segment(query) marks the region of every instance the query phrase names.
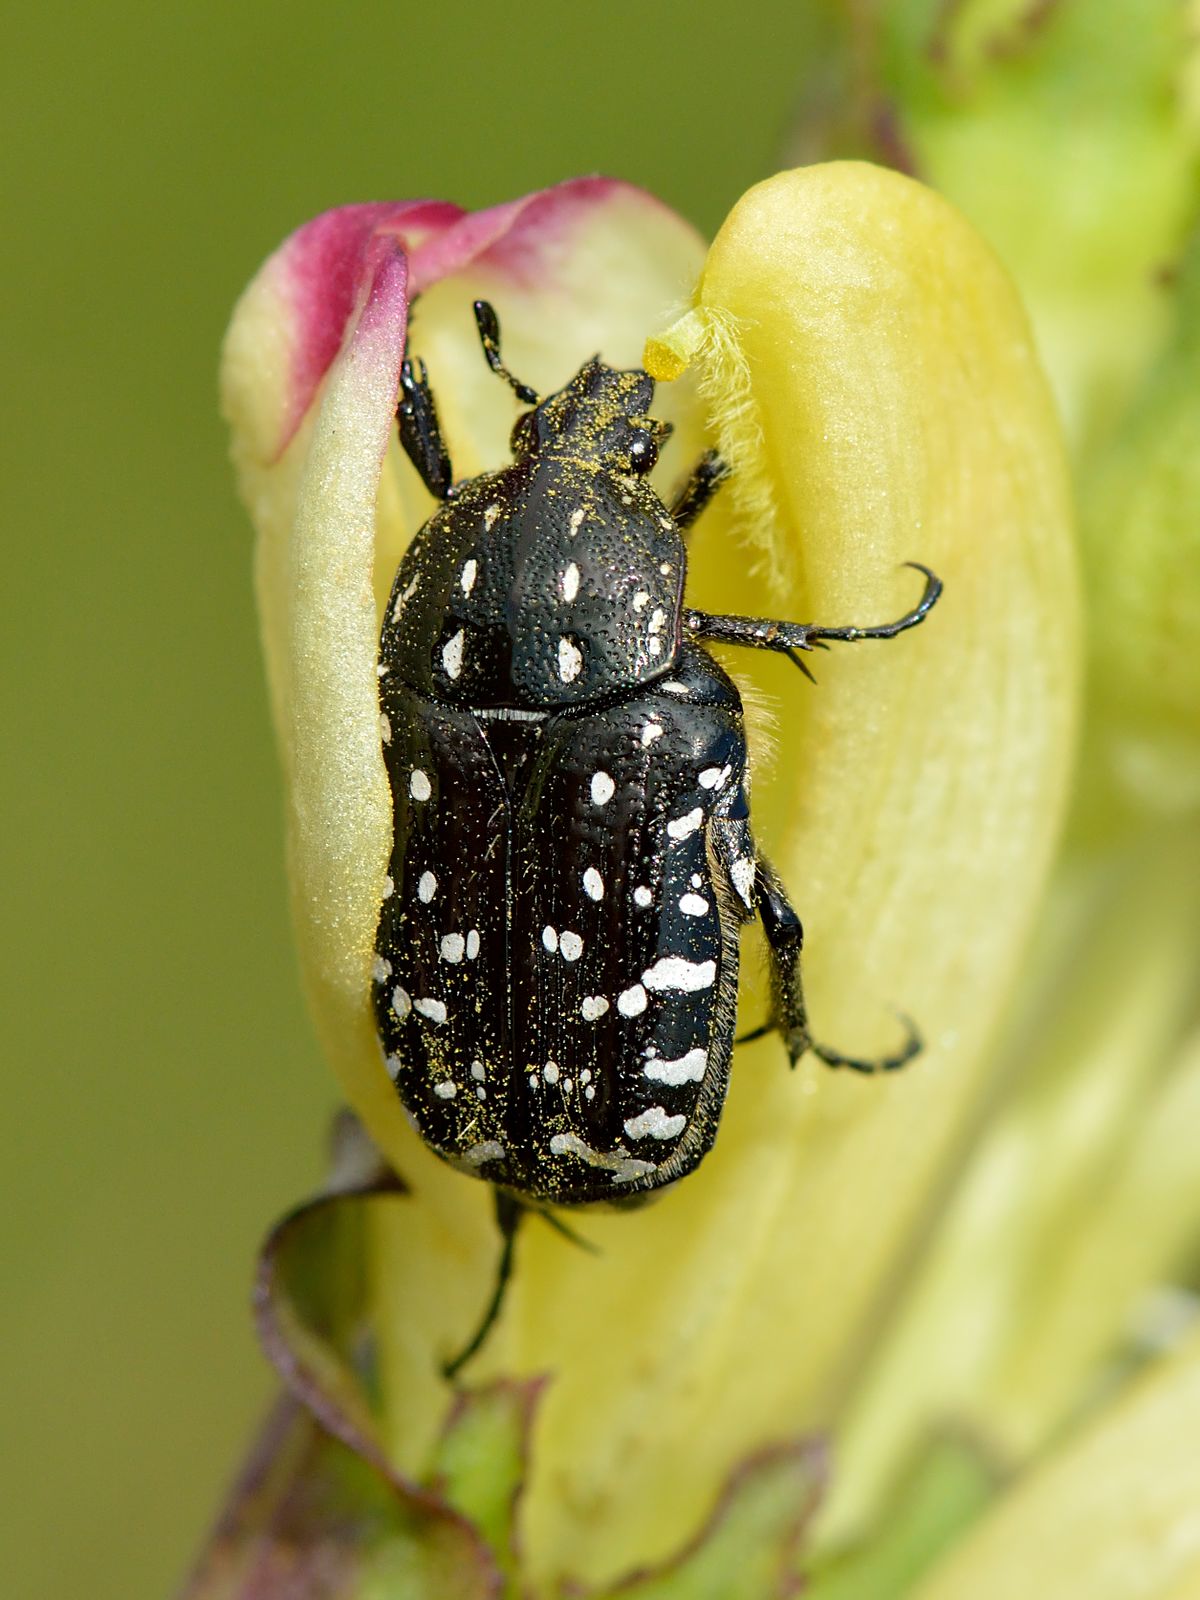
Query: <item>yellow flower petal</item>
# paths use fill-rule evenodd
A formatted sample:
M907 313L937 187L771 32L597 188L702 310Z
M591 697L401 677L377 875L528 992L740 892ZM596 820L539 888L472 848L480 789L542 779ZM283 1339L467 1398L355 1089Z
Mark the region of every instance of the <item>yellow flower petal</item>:
M912 1600L1005 1600L1030 1591L1060 1600L1157 1600L1165 1594L1188 1593L1200 1565L1200 1463L1200 1339L1194 1339L1179 1356L1163 1364L1074 1443L1028 1477L917 1588Z
M990 253L948 205L912 182L865 166L841 165L784 175L749 192L713 245L694 308L709 322L709 361L700 363L722 444L740 471L728 493L773 561L754 572L717 511L697 533L691 599L714 608L837 622L882 620L907 608L920 586L899 563L922 558L946 577L946 597L921 631L894 643L847 647L819 660L820 689L805 685L785 661L737 665L786 709L778 758L754 786L755 825L806 916L813 1027L838 1047L871 1051L896 1039L895 1004L919 1018L930 1048L914 1067L887 1082L850 1081L810 1062L791 1075L774 1041L739 1053L727 1115L715 1151L696 1175L637 1216L580 1220L603 1254L591 1259L535 1224L527 1230L512 1306L486 1363L558 1375L546 1397L529 1508L531 1561L543 1577L571 1569L598 1578L631 1559L659 1557L696 1525L726 1467L763 1441L826 1422L982 1087L985 1043L1004 1008L1056 835L1073 739L1080 636L1068 497L1058 428L1018 302Z

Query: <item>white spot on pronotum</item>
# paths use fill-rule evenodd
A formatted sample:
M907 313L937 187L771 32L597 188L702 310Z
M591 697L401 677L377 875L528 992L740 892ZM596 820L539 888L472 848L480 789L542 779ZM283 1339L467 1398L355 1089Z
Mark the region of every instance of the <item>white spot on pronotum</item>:
M605 891L604 881L598 870L594 867L587 867L582 876L583 886L586 894L594 901L599 901L603 898Z
M568 529L570 536L574 537L577 533L584 520L585 514L585 510L581 507L575 509L571 515L568 524Z
M543 1067L543 1075L547 1083L553 1084L557 1082L559 1078L559 1069L557 1064L552 1060L548 1060Z
M663 735L664 730L661 724L655 721L648 721L641 730L641 743L643 747L647 747Z
M434 1084L434 1093L439 1097L446 1100L450 1100L456 1097L458 1090L457 1084L451 1081L442 1081Z
M572 562L567 567L562 575L561 583L563 599L569 603L574 601L578 593L580 581L580 574L578 566Z
M409 1014L412 1008L412 1003L410 997L403 987L398 986L393 989L391 997L391 1007L398 1021L403 1021Z
M662 643L660 638L652 635L648 641L648 650L650 655L657 656L661 653Z
M626 506L632 505L633 501L632 495L628 494L623 494L621 497L621 503Z
M633 899L638 906L644 908L651 905L653 897L652 892L649 887L644 885L635 887L633 894Z
M484 525L486 530L490 531L498 519L501 513L501 508L499 504L494 503L487 507L484 513Z
M701 787L708 789L716 789L721 787L729 775L731 769L727 766L722 769L714 766L701 770L698 776L698 781Z
M666 612L661 608L655 608L652 614L649 625L649 630L652 634L660 632L664 627L666 619Z
M477 562L474 557L465 562L460 575L460 585L465 596L471 594L477 575Z
M646 606L651 598L649 592L640 590L634 593L633 602L633 607L636 613L642 611Z
M478 930L472 929L466 934L465 949L468 960L475 960L479 954L480 946L480 936Z
M642 981L648 989L655 991L670 990L687 993L695 992L711 986L715 980L716 964L713 960L696 963L681 957L666 956L661 958L650 968L643 972Z
M677 680L668 680L661 684L662 691L681 696L688 694L688 688L686 684Z
M667 822L667 833L672 839L682 840L699 829L703 821L703 811L701 807L696 807L682 817L675 818Z
M625 990L618 996L617 1003L618 1012L624 1017L633 1017L643 1013L646 1009L648 1002L646 991L642 984L638 983Z
M376 984L384 984L392 974L392 966L390 962L376 954L373 964L373 979Z
M415 769L411 775L409 785L409 790L411 797L419 801L426 801L430 798L432 790L430 781L426 773L420 769Z
M419 900L423 903L427 904L431 902L437 890L437 880L435 874L429 870L425 870L418 881L417 891Z
M412 1002L414 1010L436 1025L445 1024L447 1013L445 1004L441 1001L434 998L423 997L416 999Z
M676 1137L686 1127L687 1117L682 1115L669 1116L663 1106L652 1106L637 1116L624 1121L625 1132L632 1138L640 1138L648 1136L658 1139L667 1139Z
M450 679L455 680L461 675L463 661L464 643L465 639L464 630L460 628L442 648L442 659L444 671Z
M735 889L746 905L752 907L752 893L755 877L755 863L752 858L742 857L734 861L730 873Z
M670 563L665 562L660 564L659 570L661 575L668 576L672 573L672 567Z
M707 1066L707 1054L704 1048L698 1047L675 1060L649 1059L642 1070L648 1079L671 1086L678 1086L688 1082L698 1082L702 1080Z
M580 1004L580 1013L585 1021L595 1021L609 1010L609 1000L603 996L588 996L583 998ZM586 1083L587 1078L585 1073L584 1079Z
M440 953L441 959L449 963L454 964L461 962L465 951L465 939L460 933L451 933L443 936L440 941Z
M582 671L583 659L582 654L577 644L564 635L558 641L558 670L561 681L568 683L574 681Z
M583 950L583 940L578 933L567 930L562 932L559 937L559 950L564 960L571 962L578 960Z
M395 887L394 880L391 875L385 876L382 898L386 900L394 894Z
M379 724L381 739L384 744L390 744L392 736L392 732L390 720L386 713L381 713L379 719Z
M612 778L607 772L601 770L594 773L591 779L590 792L593 803L597 805L604 805L612 798L615 791L615 785Z
M554 953L558 948L558 936L556 931L551 925L546 925L542 931L542 943L547 952Z
M708 913L709 907L709 902L701 896L694 893L686 893L679 899L679 909L687 916L702 916Z

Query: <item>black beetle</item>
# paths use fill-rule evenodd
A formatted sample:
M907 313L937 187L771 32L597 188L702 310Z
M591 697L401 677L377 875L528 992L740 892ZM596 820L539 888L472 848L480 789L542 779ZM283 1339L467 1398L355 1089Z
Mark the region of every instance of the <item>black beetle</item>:
M543 400L502 365L496 313L482 300L474 310L487 361L527 406L512 431L512 464L455 484L424 365L403 364L398 415L402 445L440 505L403 556L386 609L379 664L384 756L394 799L394 846L376 942L374 1005L387 1068L422 1139L452 1164L495 1185L506 1248L498 1291L480 1332L448 1372L477 1348L497 1309L519 1210L641 1197L689 1174L713 1144L726 1091L735 1024L739 926L758 913L767 939L772 973L772 1018L793 1063L808 1049L829 1065L872 1071L899 1068L921 1047L913 1029L897 1054L873 1062L848 1058L811 1040L800 983L801 924L778 878L752 842L744 778L747 755L740 695L703 641L769 648L791 656L828 640L887 639L923 621L942 589L929 569L920 603L897 621L878 627L821 627L687 610L685 535L727 474L715 452L705 455L667 507L647 481L670 427L650 417L654 380L589 360L563 389Z

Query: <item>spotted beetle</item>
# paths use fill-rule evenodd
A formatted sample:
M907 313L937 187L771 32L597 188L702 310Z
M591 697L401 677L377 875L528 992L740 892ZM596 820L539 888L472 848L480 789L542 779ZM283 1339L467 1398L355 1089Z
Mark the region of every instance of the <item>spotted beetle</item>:
M647 481L670 427L650 417L654 380L590 359L562 390L543 399L503 366L496 313L482 300L473 307L486 360L525 406L512 431L512 463L456 484L424 363L403 362L398 413L401 444L440 506L415 537L399 566L383 620L379 667L383 749L393 797L394 845L376 941L374 1006L383 1053L403 1104L424 1141L451 1164L494 1185L505 1246L498 1288L476 1338L446 1370L452 1374L480 1344L498 1309L520 1211L644 1197L688 1174L712 1146L726 1093L736 1014L739 927L757 913L764 927L772 975L772 1019L793 1064L809 1049L830 1066L869 1071L897 1069L921 1048L914 1029L895 1055L867 1062L819 1046L809 1035L800 978L801 924L775 871L756 850L750 830L742 704L735 685L705 648L706 641L778 650L806 670L798 653L832 640L888 639L924 620L942 589L927 567L921 601L897 621L877 627L821 627L705 613L685 607L686 534L728 473L714 451L703 457L668 506Z

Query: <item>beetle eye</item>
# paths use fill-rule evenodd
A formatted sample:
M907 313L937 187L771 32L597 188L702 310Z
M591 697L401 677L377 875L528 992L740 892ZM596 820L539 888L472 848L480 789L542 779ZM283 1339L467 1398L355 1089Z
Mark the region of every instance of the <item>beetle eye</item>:
M658 458L658 442L652 435L646 432L633 433L629 447L630 466L633 472L639 475L644 475L654 467Z
M514 455L523 456L533 449L536 441L534 418L535 414L532 410L519 416L512 430L510 438L510 447Z

